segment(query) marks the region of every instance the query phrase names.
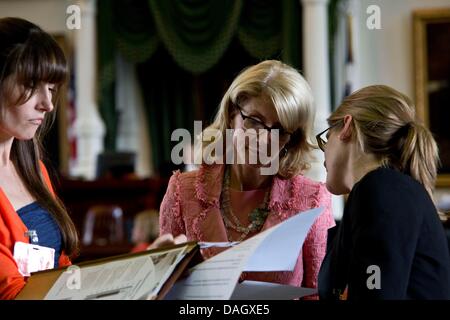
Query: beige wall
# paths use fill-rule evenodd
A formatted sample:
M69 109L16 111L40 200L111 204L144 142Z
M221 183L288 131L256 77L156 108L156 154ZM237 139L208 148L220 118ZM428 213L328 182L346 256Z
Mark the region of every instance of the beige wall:
M68 4L65 0L0 0L0 17L5 17L10 16L23 18L41 26L45 31L52 33L62 33L66 32L66 8Z
M361 0L360 9L359 35L357 41L359 41L359 51L360 61L358 62L360 70L360 87L372 84L385 84L393 87L406 94L414 100L414 86L412 16L412 11L419 8L450 7L450 0ZM367 7L373 4L378 5L381 10L381 30L369 30L366 26L366 20L368 16L366 12Z

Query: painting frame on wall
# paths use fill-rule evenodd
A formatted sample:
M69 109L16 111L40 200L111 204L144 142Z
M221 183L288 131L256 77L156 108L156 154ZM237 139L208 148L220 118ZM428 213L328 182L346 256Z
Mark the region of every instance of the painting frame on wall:
M413 40L415 83L415 97L417 116L432 132L438 144L440 151L441 165L438 172L436 187L446 188L450 187L450 127L449 123L445 123L445 119L450 119L450 56L445 49L450 47L450 7L444 8L420 9L413 11ZM448 38L448 44L445 42Z

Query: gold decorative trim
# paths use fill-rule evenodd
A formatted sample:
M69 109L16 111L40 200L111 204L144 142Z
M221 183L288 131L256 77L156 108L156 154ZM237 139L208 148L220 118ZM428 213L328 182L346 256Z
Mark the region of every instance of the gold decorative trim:
M427 51L426 38L427 40L426 27L428 23L450 22L450 8L434 8L432 9L420 9L413 11L413 39L414 69L415 96L416 114L418 118L426 127L430 128L429 115L429 106L426 91L426 86L428 77L427 62ZM450 187L450 174L443 174L438 176L437 180L436 187Z

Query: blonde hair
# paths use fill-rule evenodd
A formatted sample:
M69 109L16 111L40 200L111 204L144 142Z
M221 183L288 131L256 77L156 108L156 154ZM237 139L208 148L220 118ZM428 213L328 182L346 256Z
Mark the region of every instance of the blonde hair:
M281 158L278 173L280 177L287 179L310 168L310 156L314 146L311 142L311 133L314 116L313 99L311 89L306 81L297 70L279 61L273 60L267 60L243 70L234 80L222 98L218 112L213 123L203 131L204 136L212 132L221 132L222 138L226 136L226 129L229 129L233 114L233 106L237 105L241 100L250 97L259 97L266 94L275 108L283 129L293 133L290 140L286 146L287 152L285 156ZM201 147L197 150L203 150L215 141L201 141L197 141ZM203 153L196 155L197 159L203 157Z
M381 85L373 85L361 89L346 97L338 108L328 119L330 125L338 124L346 115L352 115L356 138L362 151L376 155L384 166L391 166L412 177L423 185L431 197L434 188L439 160L437 145L430 131L415 120L415 109L413 104L407 96L387 86Z
M159 215L158 211L153 209L149 209L136 214L134 220L134 228L138 228L147 239L144 239L148 242L155 240L159 235Z

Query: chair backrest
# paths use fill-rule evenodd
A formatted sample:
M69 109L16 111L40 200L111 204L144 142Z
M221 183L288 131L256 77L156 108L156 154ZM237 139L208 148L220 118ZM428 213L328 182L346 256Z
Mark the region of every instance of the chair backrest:
M97 205L90 208L87 213L85 219L83 231L83 245L87 246L91 245L100 246L104 246L114 244L121 244L125 242L124 233L123 211L119 206L109 205Z

